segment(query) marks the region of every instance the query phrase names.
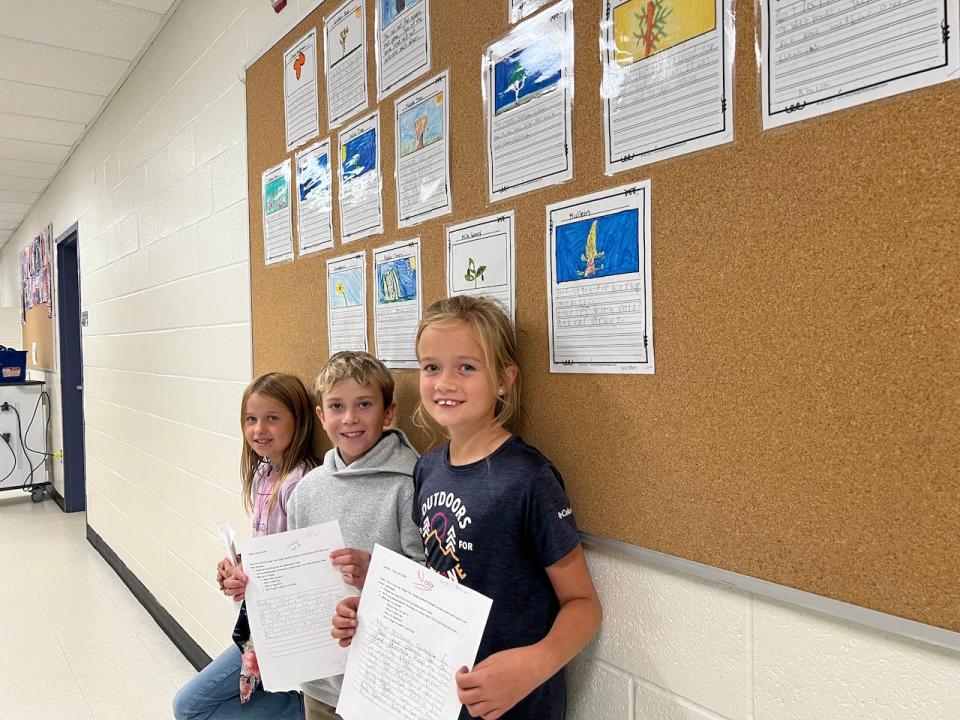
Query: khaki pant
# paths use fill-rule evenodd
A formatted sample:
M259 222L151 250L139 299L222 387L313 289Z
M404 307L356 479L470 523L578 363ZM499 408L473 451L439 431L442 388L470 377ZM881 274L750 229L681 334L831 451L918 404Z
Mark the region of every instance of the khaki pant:
M304 694L306 720L339 720L340 716L336 715L334 708L313 698L308 695Z

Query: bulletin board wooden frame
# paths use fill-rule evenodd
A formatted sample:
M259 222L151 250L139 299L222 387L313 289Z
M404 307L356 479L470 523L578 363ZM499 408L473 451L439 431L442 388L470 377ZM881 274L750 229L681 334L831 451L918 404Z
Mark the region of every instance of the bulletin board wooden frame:
M749 0L736 1L734 143L608 177L604 175L599 46L600 0L575 3L574 181L492 204L488 203L479 61L486 47L509 32L506 2L493 2L481 12L467 0L431 1L432 66L418 81L450 69L453 214L399 231L396 218L392 118L395 93L380 103L385 233L285 264L264 267L260 173L285 158L281 53L335 8L329 1L313 11L248 68L246 75L250 256L255 373L284 369L310 383L326 356L325 260L420 235L424 306L444 295L444 226L505 210L516 210L517 320L525 382L526 438L554 460L563 473L580 529L649 549L954 631L960 631L960 569L955 550L960 527L960 128L960 82L947 83L763 133L754 45L756 10ZM548 373L544 205L649 177L652 181L653 297L657 371L654 376L562 375ZM397 371L401 426L422 451L432 442L407 420L417 401L416 371ZM374 0L367 0L370 106L375 107ZM319 71L321 137L337 138L327 131L323 76ZM335 180L334 232L339 238Z

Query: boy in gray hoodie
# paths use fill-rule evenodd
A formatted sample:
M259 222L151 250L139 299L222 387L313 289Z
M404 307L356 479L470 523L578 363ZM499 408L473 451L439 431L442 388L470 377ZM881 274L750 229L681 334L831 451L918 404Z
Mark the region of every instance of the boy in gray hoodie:
M389 370L376 358L366 352L344 351L332 356L318 374L315 384L318 417L334 447L326 453L323 464L304 476L288 500L287 514L288 529L298 529L338 519L346 548L331 553L332 564L339 567L347 584L362 588L375 542L423 563L423 543L412 519L413 471L418 455L401 430L385 428L392 422L396 408L393 398L394 382ZM337 717L334 712L341 686L342 676L304 683L307 720Z

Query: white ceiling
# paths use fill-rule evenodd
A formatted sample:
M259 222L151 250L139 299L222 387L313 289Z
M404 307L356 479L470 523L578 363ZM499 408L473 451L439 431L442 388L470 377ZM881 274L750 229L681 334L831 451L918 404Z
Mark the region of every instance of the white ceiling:
M0 247L4 246L48 185L178 5L181 0L0 0Z

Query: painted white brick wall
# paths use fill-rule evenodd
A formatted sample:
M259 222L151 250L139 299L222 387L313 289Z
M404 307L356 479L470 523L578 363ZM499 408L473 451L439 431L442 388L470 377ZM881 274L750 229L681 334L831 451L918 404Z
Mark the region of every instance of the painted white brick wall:
M244 89L239 80L243 66L314 2L290 2L282 16L275 16L266 0L185 0L0 257L0 307L17 304L17 253L51 219L57 235L79 219L83 306L91 315L84 337L88 521L192 637L213 655L226 644L236 611L215 589L210 575L220 553L214 531L221 518L245 529L238 489L238 402L251 371ZM575 720L954 720L960 716L960 656L648 566L601 549L588 548L588 558L605 607L605 623L596 641L570 666L570 719ZM54 395L54 444L59 447L59 377L47 375ZM55 467L55 481L62 492L62 468Z

